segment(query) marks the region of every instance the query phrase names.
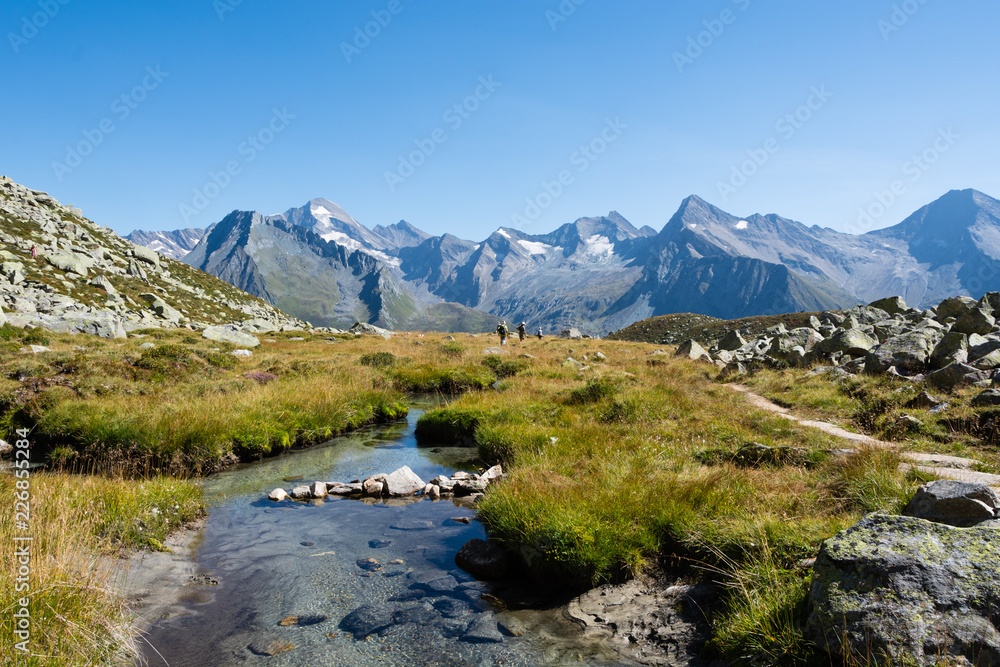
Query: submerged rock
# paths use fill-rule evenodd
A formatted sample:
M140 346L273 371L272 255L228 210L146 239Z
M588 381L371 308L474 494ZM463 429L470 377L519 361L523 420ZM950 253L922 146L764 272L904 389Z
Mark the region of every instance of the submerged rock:
M507 576L510 565L510 560L506 551L494 542L490 542L475 538L466 543L459 551L455 558L455 562L458 566L478 579L491 580L500 580Z

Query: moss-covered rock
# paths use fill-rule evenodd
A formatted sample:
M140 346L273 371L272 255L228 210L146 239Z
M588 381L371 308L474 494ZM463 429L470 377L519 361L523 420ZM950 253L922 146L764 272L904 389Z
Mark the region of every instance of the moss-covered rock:
M825 541L815 563L811 592L812 610L809 619L809 632L818 646L836 656L850 656L866 665L872 660L894 664L935 665L950 657L962 664L1000 665L1000 634L994 624L1000 615L1000 531L991 527L956 528L915 518L874 514Z

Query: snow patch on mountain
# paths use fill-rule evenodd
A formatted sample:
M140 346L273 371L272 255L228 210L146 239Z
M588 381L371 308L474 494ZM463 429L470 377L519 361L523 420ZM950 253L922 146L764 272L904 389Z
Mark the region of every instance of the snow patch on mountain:
M563 249L560 247L556 247L540 242L535 242L523 240L519 240L518 243L532 255L545 255L552 251L558 252Z

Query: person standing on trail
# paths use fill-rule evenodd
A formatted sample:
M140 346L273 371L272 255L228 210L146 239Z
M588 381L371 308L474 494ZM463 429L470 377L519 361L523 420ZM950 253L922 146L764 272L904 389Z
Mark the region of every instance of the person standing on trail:
M499 324L497 328L497 332L500 337L500 342L501 346L506 345L506 341L509 331L507 326L505 320Z
M517 326L517 331L519 335L519 342L524 342L526 335L526 323L522 321L518 327Z
M537 331L537 336L539 340L541 340L543 336L543 334L542 327L540 326Z

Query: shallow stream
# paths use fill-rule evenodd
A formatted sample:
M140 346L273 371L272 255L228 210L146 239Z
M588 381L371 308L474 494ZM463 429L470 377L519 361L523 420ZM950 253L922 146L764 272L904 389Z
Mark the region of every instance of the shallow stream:
M184 613L155 624L146 637L146 659L150 666L201 667L212 665L380 665L614 665L627 664L607 647L583 641L576 626L566 620L555 602L538 599L529 608L467 575L455 565L454 557L465 541L485 535L472 507L447 500L406 500L377 502L329 497L326 501L273 503L265 498L269 490L320 481L349 481L408 466L424 480L461 469L475 471L471 448L417 448L413 432L420 410L412 408L407 421L359 430L321 445L228 470L204 480L208 515L197 557L199 570L218 585L190 585L185 590ZM343 618L367 604L357 615L353 632L342 627ZM359 640L368 626L380 629ZM454 519L474 518L468 525Z

